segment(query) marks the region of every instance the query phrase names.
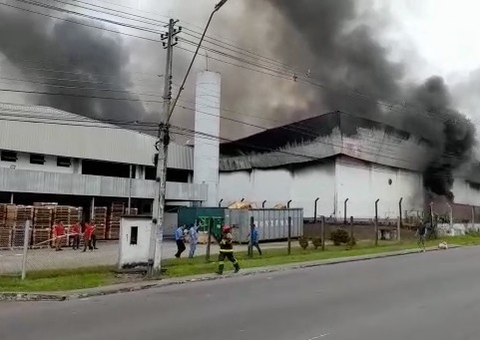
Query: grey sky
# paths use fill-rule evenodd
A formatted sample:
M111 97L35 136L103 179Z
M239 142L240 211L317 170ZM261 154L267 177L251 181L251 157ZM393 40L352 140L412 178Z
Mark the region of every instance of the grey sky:
M480 89L480 45L473 43L480 30L480 23L475 19L480 5L474 0L371 0L376 3L375 10L389 18L388 22L382 21L382 15L374 17L364 16L371 26L375 27L383 44L390 48L392 59L407 61L408 79L418 82L433 74L443 76L452 88L460 109L473 118L476 123L480 121L480 115L475 112L477 106L476 89ZM292 119L289 115L276 111L274 116L265 112L279 106L299 110L306 104L293 94L315 95L315 89L287 80L279 79L240 69L210 60L210 68L224 73L224 105L236 112L223 112L226 116L267 127L274 126ZM214 20L209 35L278 60L272 49L276 30L274 13L258 12L253 19L244 17L246 4L252 5L261 0L230 0ZM219 0L108 0L93 2L103 6L111 6L115 4L127 7L111 7L140 15L153 17L166 21L170 17L178 18L187 27L200 31L203 27L213 6ZM163 50L154 43L133 38L123 37L130 48L130 65L138 92L161 92L162 81L147 80L140 73L147 73L154 76L163 73ZM258 131L226 120L222 122L223 133L230 138L236 138ZM176 50L175 83L180 82L191 54ZM179 107L174 117L174 123L192 127L193 111ZM191 81L180 104L184 107L194 108L193 89ZM148 103L146 107L151 114L147 119L154 119L159 109L159 105ZM194 70L204 69L206 63L205 58L200 57ZM233 89L232 70L236 72L235 81L246 85ZM22 101L24 97L8 95L8 100ZM0 69L8 69L12 66L1 62ZM315 66L299 65L306 70ZM121 27L123 32L133 32ZM5 101L5 94L0 98ZM294 44L301 45L301 41Z

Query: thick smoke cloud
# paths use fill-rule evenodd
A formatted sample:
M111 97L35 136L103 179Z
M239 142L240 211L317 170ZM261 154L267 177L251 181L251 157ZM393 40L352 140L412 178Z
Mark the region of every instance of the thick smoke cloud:
M365 23L358 11L358 0L295 0L267 0L281 12L286 20L282 38L276 50L287 61L304 63L309 62L312 66L313 77L327 85L320 96L309 98L309 110L318 111L320 107L332 110L341 110L351 113L386 122L431 140L434 151L431 163L424 175L424 181L427 191L439 195L451 196L454 170L469 160L475 139L475 128L464 116L451 107L451 99L447 87L442 78L433 76L420 85L405 85L406 68L404 64L392 61L389 57L390 50L379 43L379 34L370 26ZM307 58L286 47L290 38L288 32L292 26L308 44L310 54ZM397 102L404 97L409 104L397 112L385 110L384 102ZM349 90L368 94L368 97L353 95L347 95Z
M49 18L2 6L0 10L0 54L4 55L10 63L24 73L24 78L32 81L45 83L53 86L40 85L35 87L37 91L54 93L72 94L76 96L42 95L35 96L35 103L60 109L86 116L97 118L119 120L139 120L147 114L142 102L128 92L132 84L128 69L129 51L125 47L121 36L104 31ZM93 97L123 98L129 100L107 100ZM67 73L48 72L44 69L62 70ZM80 87L97 90L79 90L74 87ZM41 61L41 64L31 62L32 60ZM97 89L116 90L110 92ZM78 22L80 18L70 18ZM78 80L74 82L63 79Z

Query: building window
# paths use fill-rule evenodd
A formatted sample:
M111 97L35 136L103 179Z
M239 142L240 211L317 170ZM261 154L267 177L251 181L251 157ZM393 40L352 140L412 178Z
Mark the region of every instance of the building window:
M17 153L12 151L1 151L1 161L12 162L16 162L18 158L17 157Z
M131 229L130 245L137 245L138 243L138 227L136 226L132 226Z
M30 163L33 164L44 165L45 161L45 156L43 155L35 154L31 154L30 157Z
M70 158L62 157L57 157L57 166L62 167L70 167L71 165L71 160Z

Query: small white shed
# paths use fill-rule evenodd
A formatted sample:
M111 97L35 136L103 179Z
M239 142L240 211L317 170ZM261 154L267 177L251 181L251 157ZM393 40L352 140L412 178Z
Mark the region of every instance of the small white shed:
M124 216L121 218L120 229L119 250L118 269L132 268L142 266L147 266L148 262L151 232L152 222L152 216L136 215L134 216Z

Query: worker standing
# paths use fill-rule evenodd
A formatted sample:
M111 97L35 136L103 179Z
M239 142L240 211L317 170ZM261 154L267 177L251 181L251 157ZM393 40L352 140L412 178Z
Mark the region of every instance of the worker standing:
M219 262L217 274L222 275L224 268L224 261L226 257L233 264L235 269L235 273L238 273L240 269L238 262L234 256L233 251L233 237L231 233L231 226L222 226L222 234L221 239L219 244L220 246L220 251L218 261Z
M185 251L186 248L185 243L185 237L184 232L185 226L181 226L177 228L175 232L175 239L177 247L177 252L175 255L176 258L180 258L183 251Z
M189 231L189 239L190 245L189 258L193 258L195 253L198 242L198 227L195 223L195 225L192 225Z
M73 250L77 250L79 249L80 241L80 229L79 225L80 221L77 221L77 223L74 223L70 228L70 238L72 242L72 248Z
M255 247L258 251L260 256L263 254L259 245L259 233L258 228L254 223L251 234L250 233L247 237L247 239L249 239L251 235L251 242L253 247Z
M65 230L62 221L58 221L55 225L54 227L55 239L55 245L56 251L60 251L62 250L61 246L62 240L65 236Z
M92 252L94 248L92 244L92 236L94 232L94 227L92 223L87 223L85 227L84 234L84 247L83 252L86 252L87 248L88 247Z

